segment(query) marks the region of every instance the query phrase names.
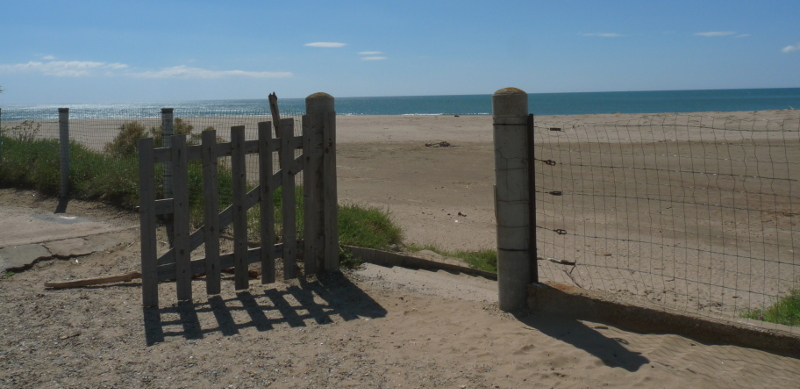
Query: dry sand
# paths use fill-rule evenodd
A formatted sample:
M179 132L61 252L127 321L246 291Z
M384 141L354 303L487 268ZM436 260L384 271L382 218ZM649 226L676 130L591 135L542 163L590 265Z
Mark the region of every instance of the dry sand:
M536 158L556 161L554 166L536 162L539 256L576 262L575 268L540 261L540 279L616 293L625 298L733 321L743 309L761 308L800 286L800 253L793 244L800 239L800 208L794 200L800 191L800 110L671 114L544 116L535 118ZM416 116L358 117L339 117L339 194L342 201L362 202L387 209L406 232L406 240L419 244L431 243L448 250L494 248L496 243L493 206L494 160L491 117ZM450 147L425 147L445 141Z
M105 252L79 258L40 262L31 269L0 281L0 387L387 387L510 388L533 387L794 387L800 380L800 361L752 349L729 346L707 345L679 336L631 333L605 324L521 313L515 316L497 311L495 282L468 276L367 265L343 276L261 286L252 280L250 290L234 294L231 280L224 282L220 297L205 297L202 282L194 282L196 301L186 305L176 304L173 283L161 285L162 307L156 316L142 311L139 285L51 291L43 288L44 281L114 274L138 268L138 242L134 229L127 241ZM491 117L394 117L338 117L339 200L385 207L405 230L407 242L434 243L448 249L492 248L495 241L492 197L493 171ZM134 215L121 215L92 203L72 202L67 210L78 216L114 219L116 224L136 226ZM29 207L34 213L55 209L54 200L32 200L26 192L2 191L0 203ZM543 117L536 120L545 128L632 118L624 115L601 115L585 117ZM756 113L706 113L702 116L757 118L786 116L797 123L797 110ZM425 147L443 141L452 147Z

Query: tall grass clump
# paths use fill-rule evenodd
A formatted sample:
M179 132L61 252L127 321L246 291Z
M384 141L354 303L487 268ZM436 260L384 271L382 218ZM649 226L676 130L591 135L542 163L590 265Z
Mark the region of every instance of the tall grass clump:
M749 310L742 315L745 318L755 319L783 325L794 326L800 326L800 289L796 289L791 291L789 295L781 298L770 306L763 309L753 310Z
M402 243L402 230L390 218L389 214L381 208L364 206L353 204L344 204L339 206L338 217L339 239L341 245L350 245L368 248L385 249L392 245Z

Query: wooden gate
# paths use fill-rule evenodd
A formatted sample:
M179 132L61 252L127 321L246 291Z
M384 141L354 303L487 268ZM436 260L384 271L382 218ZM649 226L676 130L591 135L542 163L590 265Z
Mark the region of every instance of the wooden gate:
M275 259L282 258L284 279L298 277L297 259L302 258L305 275L326 271L338 271L338 230L335 155L335 112L327 112L302 116L302 136L294 137L294 119L283 119L279 121L280 137L272 138L270 122L258 122L258 140L245 140L245 126L231 127L231 143L217 143L216 130L203 131L201 146L188 146L185 135L172 136L171 147L154 148L152 137L139 140L140 206L143 306L158 307L158 285L159 281L176 280L177 300L192 300L192 277L205 273L207 294L220 294L220 270L233 267L235 290L245 289L249 287L248 265L261 262L261 283L274 283L276 272ZM204 226L191 232L189 202L188 161L201 160L203 176ZM218 202L218 158L231 156L233 204L220 212ZM154 173L155 163L172 163L173 198L156 199ZM158 215L171 216L174 224L173 247L158 257L156 231ZM248 248L247 225L247 210L260 203L260 247ZM297 224L295 176L303 170L304 241L297 240ZM258 186L247 192L246 154L258 154L259 165ZM282 242L276 244L274 194L277 187L282 187ZM233 224L233 253L220 253L220 231ZM205 258L192 261L189 254L205 243ZM273 174L273 155L278 152L280 170ZM296 149L302 149L302 154L295 158Z

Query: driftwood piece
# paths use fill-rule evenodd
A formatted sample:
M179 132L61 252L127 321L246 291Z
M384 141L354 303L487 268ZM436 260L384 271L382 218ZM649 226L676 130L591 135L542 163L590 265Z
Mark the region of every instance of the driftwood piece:
M109 283L120 282L128 282L134 279L138 279L142 277L141 273L136 271L132 271L123 274L108 276L90 278L61 282L46 282L44 287L56 289L81 287L86 286Z

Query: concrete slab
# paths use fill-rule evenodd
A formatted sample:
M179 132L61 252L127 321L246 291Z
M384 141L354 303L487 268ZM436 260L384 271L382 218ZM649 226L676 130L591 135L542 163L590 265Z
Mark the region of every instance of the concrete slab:
M117 227L105 222L100 222L65 214L59 214L45 213L28 208L9 205L3 205L0 209L0 248L55 241L106 233L126 229Z
M106 251L118 245L124 244L126 245L136 241L139 237L138 230L133 229L129 229L124 231L102 234L88 236L84 238L87 242L87 245L92 248L95 252Z
M87 240L80 238L75 238L64 240L44 243L44 245L54 257L63 258L86 255L90 254L96 251L93 247L88 244Z
M39 259L48 258L52 256L49 250L40 244L26 244L28 245L11 246L0 248L0 272L23 270L29 267Z

